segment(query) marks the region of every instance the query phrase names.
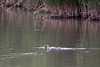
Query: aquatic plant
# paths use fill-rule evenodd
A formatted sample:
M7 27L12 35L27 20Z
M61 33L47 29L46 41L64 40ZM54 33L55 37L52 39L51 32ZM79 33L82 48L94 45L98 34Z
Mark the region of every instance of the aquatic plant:
M16 3L15 4L13 7L17 5L19 6L19 4L23 6L27 10L35 11L40 9L44 6L44 2L47 6L48 4L52 9L51 8L51 13L52 13L54 17L59 17L57 16L62 17L74 17L79 18L77 17L82 18L90 18L90 17L94 18L94 16L99 19L100 11L100 0L2 0L0 1L11 2L15 2L12 4ZM48 10L48 8L45 9ZM24 1L24 5L23 3ZM50 12L49 10L48 12Z
M35 1L42 1L46 3L51 6L75 6L80 5L78 6L82 5L84 5L80 7L86 6L91 9L93 9L100 6L100 0L22 0L25 1L29 1L34 4L35 3L37 2ZM21 0L0 0L1 1L12 1L17 2Z
M53 5L57 6L61 6L65 5L70 6L70 5L77 6L79 4L85 5L89 7L87 8L97 8L95 7L100 6L100 0L42 0L52 6L55 6Z

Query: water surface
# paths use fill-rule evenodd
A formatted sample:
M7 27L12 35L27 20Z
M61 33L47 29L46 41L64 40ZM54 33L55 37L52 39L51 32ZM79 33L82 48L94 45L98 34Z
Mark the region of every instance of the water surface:
M48 20L43 20L33 19L32 14L32 13L21 11L23 10L17 9L8 11L4 10L6 9L0 8L0 67L100 67L100 22L90 21L81 20L69 19L64 19L56 20L58 19ZM47 50L37 48L37 47L41 47L45 45L49 45L54 47L67 48L86 48L86 50L55 50L45 51Z

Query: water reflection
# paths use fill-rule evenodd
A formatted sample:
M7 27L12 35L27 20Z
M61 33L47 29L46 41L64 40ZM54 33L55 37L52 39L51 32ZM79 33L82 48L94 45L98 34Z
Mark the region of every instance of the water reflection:
M80 20L70 19L56 20L58 19L48 20L42 20L32 19L32 14L27 12L27 13L19 9L16 9L8 11L5 10L0 8L0 67L100 67L100 45L100 31L99 26L100 28L100 22L96 22ZM36 48L36 47L40 47L46 45L44 44L48 44L51 46L58 47L63 48L61 47L74 48L85 48L88 50L64 50L66 51L58 50L54 50L47 52L47 51ZM91 48L93 49L90 49Z
M51 21L48 21L35 23L34 21L35 29L39 29L40 26L40 30L37 31L41 32L41 43L46 44L50 44L51 46L56 45L58 46L59 45L63 47L85 47L89 48L94 47L100 47L99 44L99 40L100 38L98 34L100 34L99 31L100 23L96 23L92 22L91 23L86 21L72 20L55 20ZM49 39L49 43L45 41L48 41Z

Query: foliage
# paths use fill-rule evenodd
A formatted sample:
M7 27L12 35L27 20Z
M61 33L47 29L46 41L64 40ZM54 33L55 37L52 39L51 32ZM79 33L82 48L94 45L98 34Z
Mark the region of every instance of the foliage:
M53 5L58 6L65 6L63 5L70 6L76 6L77 4L80 5L80 4L84 6L84 5L91 9L93 9L97 7L98 6L100 6L100 0L43 0L43 1L52 6L55 6Z
M82 4L80 5L86 6L91 9L95 9L95 8L100 6L100 0L40 0L46 3L51 6L77 6L77 4L79 5ZM29 1L34 4L35 2L36 1L40 1L38 0L22 0L25 1ZM20 0L5 0L6 1L11 1L18 2ZM0 1L5 1L3 0L1 0Z

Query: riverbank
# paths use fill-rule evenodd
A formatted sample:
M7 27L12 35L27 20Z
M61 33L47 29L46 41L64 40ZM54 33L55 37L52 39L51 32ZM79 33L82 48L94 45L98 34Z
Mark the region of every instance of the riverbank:
M55 5L51 7L52 6L50 6L46 3L45 3L41 0L42 1L39 0L33 4L32 3L28 1L21 0L17 2L12 1L14 2L10 1L6 2L0 2L0 5L3 7L7 7L7 10L10 10L14 8L21 8L25 11L28 12L26 11L33 12L33 16L35 16L32 18L36 19L34 18L43 19L50 18L59 19L63 19L63 18L67 19L67 18L82 19L88 20L91 21L89 20L96 21L100 21L100 12L98 8L92 9L87 8L87 6L82 7L76 6L70 6L70 7L63 5L65 6L61 5L63 6L57 6ZM75 2L74 4L76 4Z

